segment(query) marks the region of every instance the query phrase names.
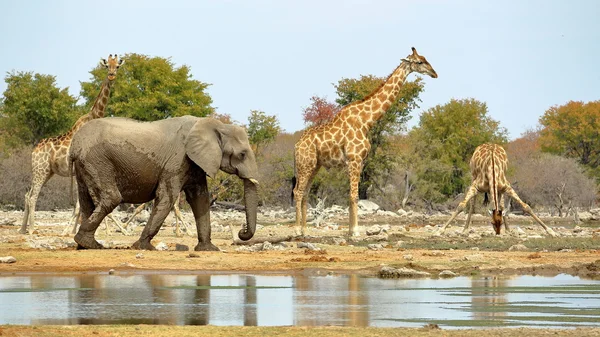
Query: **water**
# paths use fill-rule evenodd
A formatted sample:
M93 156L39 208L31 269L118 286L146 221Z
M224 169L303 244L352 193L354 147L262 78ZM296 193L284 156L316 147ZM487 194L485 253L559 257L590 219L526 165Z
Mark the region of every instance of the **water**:
M445 328L500 327L555 327L600 326L600 281L587 280L565 275L550 278L528 276L493 278L415 279L395 280L362 277L357 275L325 276L255 275L235 274L187 274L181 275L145 274L108 275L104 274L79 274L75 275L44 275L0 276L0 324L21 324L30 325L53 324L134 324L286 326L327 326L419 327L433 322Z

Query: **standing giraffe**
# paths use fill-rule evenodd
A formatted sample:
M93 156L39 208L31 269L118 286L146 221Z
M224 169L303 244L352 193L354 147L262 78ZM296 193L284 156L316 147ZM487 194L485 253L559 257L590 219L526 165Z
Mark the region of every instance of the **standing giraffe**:
M505 151L500 145L489 143L478 146L475 150L470 162L470 167L473 181L464 199L458 206L450 218L437 234L443 233L448 225L452 222L459 213L465 209L468 202L471 201L470 207L463 233L467 231L470 225L471 216L474 210L475 198L479 191L485 193L484 205L488 203L488 192L491 196L493 205L492 220L492 224L497 235L499 236L503 219L504 201L504 193L518 202L524 211L532 216L545 230L551 236L556 236L556 233L542 222L533 212L530 206L522 201L506 179L505 174L508 164L508 159ZM506 216L504 216L505 231L509 232Z
M123 60L111 54L107 60L101 59L100 65L108 69L108 77L103 81L99 94L95 100L90 112L80 117L69 131L62 135L41 140L33 150L32 155L32 180L31 187L25 197L25 208L23 222L19 232L26 235L28 224L31 232L34 223L34 216L37 199L40 191L44 184L55 174L66 177L70 176L67 159L72 138L76 131L84 124L93 119L104 117L105 109L109 98L111 86L113 85L117 73L117 69L123 64ZM78 211L78 202L73 213L76 218Z
M424 57L418 54L414 46L411 54L402 60L400 64L380 87L363 99L343 107L333 119L326 123L307 129L295 145L295 187L292 193L295 199L296 221L296 234L305 235L308 192L313 179L321 166L328 168L346 168L349 177L350 183L349 233L353 236L359 235L357 225L358 186L363 163L369 152L371 146L368 137L369 130L384 114L387 110L398 98L402 86L410 73L416 72L437 78L436 72Z

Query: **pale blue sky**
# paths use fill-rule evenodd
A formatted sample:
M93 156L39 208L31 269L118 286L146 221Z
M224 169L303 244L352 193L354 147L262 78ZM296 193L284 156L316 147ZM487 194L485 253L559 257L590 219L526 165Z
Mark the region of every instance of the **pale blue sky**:
M110 53L137 53L171 58L176 65L189 64L194 78L212 84L208 90L218 111L231 114L238 121L246 122L251 109L277 115L286 131L303 129L302 111L313 94L335 99L333 84L344 77L349 78L369 74L386 77L414 47L428 59L439 75L438 79L427 78L420 109L414 111L409 126L415 125L421 112L430 107L448 102L452 98L475 98L487 103L491 116L508 129L511 138L518 137L524 130L534 127L546 108L572 100L600 100L600 1L491 1L393 0L211 1L160 1L0 0L0 75L12 70L36 72L55 75L59 86L68 86L72 94L78 95L81 81L89 81L91 68ZM7 85L1 81L0 92L4 91Z

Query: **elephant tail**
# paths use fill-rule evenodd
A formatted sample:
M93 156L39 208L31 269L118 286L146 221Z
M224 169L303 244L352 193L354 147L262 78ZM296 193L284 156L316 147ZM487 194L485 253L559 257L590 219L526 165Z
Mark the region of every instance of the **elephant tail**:
M71 157L69 156L67 157L68 163L68 170L70 178L70 190L69 188L70 194L70 203L73 207L74 203L73 194L73 186L74 168L73 161Z

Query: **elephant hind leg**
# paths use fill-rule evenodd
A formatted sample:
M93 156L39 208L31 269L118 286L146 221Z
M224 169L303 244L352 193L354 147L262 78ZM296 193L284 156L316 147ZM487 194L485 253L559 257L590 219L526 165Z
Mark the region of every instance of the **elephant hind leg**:
M95 233L102 220L109 214L119 205L122 199L119 191L115 188L106 188L93 194L85 187L79 188L81 220L81 225L74 239L78 244L78 249L100 249L104 247L95 240Z

